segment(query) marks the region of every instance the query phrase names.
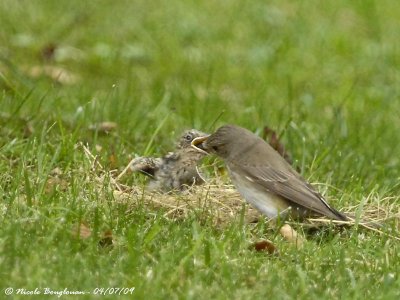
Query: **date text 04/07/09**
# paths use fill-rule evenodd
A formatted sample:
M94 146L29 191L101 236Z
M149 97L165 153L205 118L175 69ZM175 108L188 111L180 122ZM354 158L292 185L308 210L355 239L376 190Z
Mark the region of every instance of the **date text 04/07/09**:
M97 295L122 295L131 294L134 292L135 288L136 287L131 287L133 288L96 288L93 290L93 294Z

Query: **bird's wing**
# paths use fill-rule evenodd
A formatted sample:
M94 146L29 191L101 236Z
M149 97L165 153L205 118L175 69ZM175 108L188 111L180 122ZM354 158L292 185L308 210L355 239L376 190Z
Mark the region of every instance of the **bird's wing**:
M133 172L140 172L150 177L154 177L155 174L159 169L162 162L162 159L158 158L148 157L138 157L131 162L130 167Z
M343 215L330 206L318 192L316 192L312 186L299 176L288 172L280 171L270 166L258 166L240 165L240 169L244 172L245 177L249 180L259 185L263 189L267 190L272 193L280 196L294 203L301 207L304 207L319 214L335 219L339 219L343 220L346 219ZM237 164L235 170L238 171L239 167ZM236 172L240 174L242 172Z

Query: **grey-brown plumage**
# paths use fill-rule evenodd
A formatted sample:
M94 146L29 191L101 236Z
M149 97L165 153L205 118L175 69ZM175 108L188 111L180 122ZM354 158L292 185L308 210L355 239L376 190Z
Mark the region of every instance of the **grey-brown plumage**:
M304 179L266 142L248 130L234 125L226 125L221 127L213 134L208 137L199 137L192 142L193 146L204 150L210 153L214 153L224 159L233 182L243 197L264 214L270 218L274 218L281 214L288 214L295 218L301 218L313 215L320 215L337 220L346 220L345 216L332 208L318 192Z
M151 190L167 191L176 190L183 190L190 186L202 184L205 183L198 171L197 166L198 162L206 155L196 150L191 147L191 143L194 138L205 136L207 134L193 129L183 132L183 134L178 141L175 152L170 152L162 158L144 157L136 158L130 165L131 170L135 172L140 172L150 177L150 181L148 187Z

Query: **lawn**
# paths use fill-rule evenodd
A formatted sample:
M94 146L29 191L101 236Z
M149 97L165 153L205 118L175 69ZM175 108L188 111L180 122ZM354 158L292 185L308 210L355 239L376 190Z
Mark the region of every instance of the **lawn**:
M43 300L45 288L55 291L86 291L86 295L61 297L73 299L91 299L100 288L136 288L120 296L108 295L97 298L168 299L400 299L400 249L398 240L400 193L400 2L395 0L369 1L239 1L152 1L2 0L0 6L0 297L6 299L6 288L13 288L12 298L28 299L23 293L39 289ZM116 182L116 177L136 155L161 156L174 149L175 140L185 129L194 128L211 133L225 123L235 123L261 135L265 126L275 129L303 176L315 185L335 208L363 217L370 214L383 219L380 233L354 226L341 229L330 224L310 233L301 223L293 226L308 238L300 250L281 238L268 222L261 220L255 224L246 223L245 206L216 226L216 215L200 206L185 210L184 216L172 217L168 208L150 204L144 197L145 178L128 173ZM222 199L230 182L219 159L206 158L202 168L212 183L216 172ZM175 199L196 198L203 204L214 200L207 184L194 192L172 195ZM271 239L279 250L279 256L257 251L248 246L260 239ZM137 192L121 200L115 192L119 184L134 188ZM153 195L162 202L164 195Z

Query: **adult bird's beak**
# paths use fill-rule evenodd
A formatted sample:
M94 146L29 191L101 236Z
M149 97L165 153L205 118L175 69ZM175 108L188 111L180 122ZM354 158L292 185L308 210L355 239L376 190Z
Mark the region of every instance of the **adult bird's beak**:
M193 139L191 143L191 147L203 153L208 154L210 154L205 150L207 150L204 143L208 138L211 135L208 135L204 136L198 137L194 139Z

